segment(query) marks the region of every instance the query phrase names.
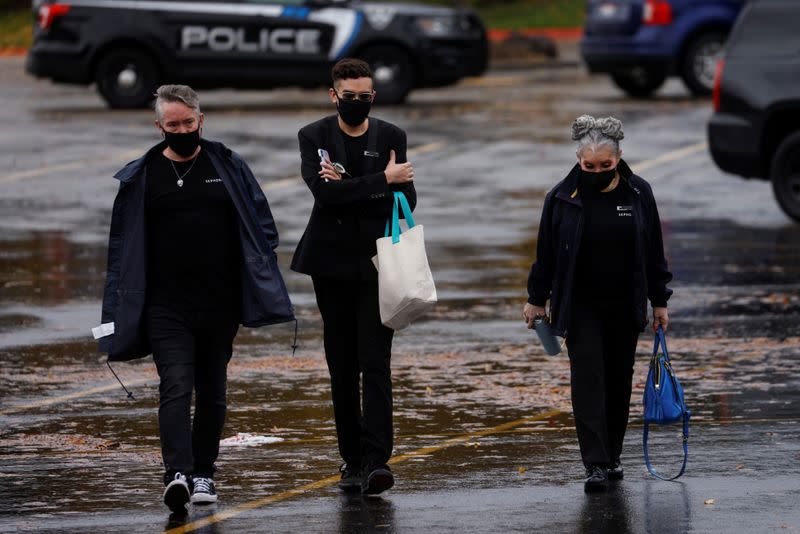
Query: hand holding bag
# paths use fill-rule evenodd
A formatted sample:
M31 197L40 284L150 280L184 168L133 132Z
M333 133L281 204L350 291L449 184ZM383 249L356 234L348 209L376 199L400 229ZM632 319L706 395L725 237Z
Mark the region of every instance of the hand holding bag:
M645 461L648 471L654 476L662 480L674 480L683 475L687 464L688 454L689 424L690 412L685 405L683 389L673 371L667 349L665 335L663 329L659 326L655 339L654 347L644 391L644 417L643 448ZM683 464L679 473L670 478L657 472L652 466L649 457L648 444L649 424L665 425L674 423L683 420L683 445L684 455Z
M404 328L435 305L437 301L437 295L425 248L423 225L416 225L405 195L401 192L395 192L392 217L387 222L385 236L376 241L377 255L371 258L378 272L380 318L384 325L395 330ZM399 209L402 209L408 228L406 232L401 232L399 217Z

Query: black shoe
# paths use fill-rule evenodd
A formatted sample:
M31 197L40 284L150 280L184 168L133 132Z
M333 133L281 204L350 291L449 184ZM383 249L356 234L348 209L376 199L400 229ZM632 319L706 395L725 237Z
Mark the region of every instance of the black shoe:
M338 484L338 487L345 492L358 492L361 490L362 480L362 476L360 470L345 463L340 466L341 479Z
M193 477L193 488L191 498L191 503L198 505L212 504L217 502L218 496L215 490L215 486L212 478L208 477Z
M173 480L167 485L163 495L163 499L165 504L172 512L179 513L186 511L186 505L190 500L190 495L189 486L186 477L179 472L174 475Z
M365 468L364 473L368 473L364 478L361 485L362 494L371 495L377 495L393 487L394 483L394 477L387 465L381 465L366 469Z
M623 469L619 460L617 460L608 468L607 473L608 479L611 481L618 481L624 479L624 473Z
M584 483L584 488L585 492L597 492L606 491L608 487L608 473L606 467L596 466L592 466L586 470L587 477Z

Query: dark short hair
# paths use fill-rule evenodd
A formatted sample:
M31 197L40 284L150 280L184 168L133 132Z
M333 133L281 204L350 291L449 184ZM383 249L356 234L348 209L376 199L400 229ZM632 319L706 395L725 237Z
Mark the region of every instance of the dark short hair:
M341 80L363 78L361 77L373 78L372 70L366 62L362 60L354 58L346 58L339 61L333 66L331 74L333 84Z

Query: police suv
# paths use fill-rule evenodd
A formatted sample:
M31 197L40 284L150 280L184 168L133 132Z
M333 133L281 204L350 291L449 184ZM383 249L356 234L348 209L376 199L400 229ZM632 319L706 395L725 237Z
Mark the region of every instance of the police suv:
M269 88L287 86L316 87L330 83L330 68L339 58L360 57L373 67L378 103L402 103L412 88L449 85L464 77L480 75L487 69L488 49L485 27L472 10L417 5L369 3L345 0L33 0L34 40L25 65L29 74L61 83L96 84L99 92L112 108L134 108L149 105L154 89L161 83L186 83L198 88Z

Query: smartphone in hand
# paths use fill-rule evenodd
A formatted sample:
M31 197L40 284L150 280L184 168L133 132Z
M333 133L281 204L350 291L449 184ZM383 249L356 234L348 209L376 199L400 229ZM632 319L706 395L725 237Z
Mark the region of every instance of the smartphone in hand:
M325 162L330 163L331 163L330 157L328 152L324 149L320 148L319 150L318 148L318 154L320 158L320 162L321 164ZM325 179L325 183L326 182L330 181L327 179Z

